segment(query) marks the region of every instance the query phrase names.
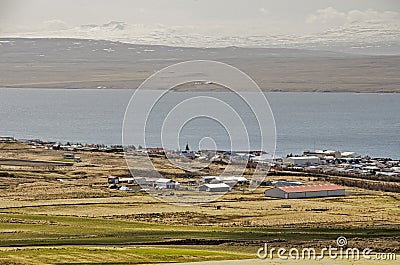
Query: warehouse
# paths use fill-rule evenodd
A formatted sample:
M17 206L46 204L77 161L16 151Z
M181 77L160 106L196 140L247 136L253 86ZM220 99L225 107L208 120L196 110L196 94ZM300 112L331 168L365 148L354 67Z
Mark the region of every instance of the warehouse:
M206 184L202 185L199 187L199 191L216 192L228 192L230 190L230 186L224 183L220 183L216 184Z
M345 191L344 187L338 185L332 184L325 184L321 185L312 185L290 186L286 186L276 187L265 191L265 197L282 198L288 199L293 198L309 198L318 197L341 196L345 196Z
M289 157L285 159L285 162L288 162L294 165L318 164L320 164L320 158L316 156L301 156L297 157Z

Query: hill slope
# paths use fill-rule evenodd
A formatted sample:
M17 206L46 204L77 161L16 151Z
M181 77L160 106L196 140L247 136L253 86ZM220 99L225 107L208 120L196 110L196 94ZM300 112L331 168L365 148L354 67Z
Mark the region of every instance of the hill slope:
M171 64L188 60L201 59L215 60L227 63L237 67L252 77L264 91L306 91L355 92L400 92L400 79L399 74L400 56L364 56L323 51L315 51L291 49L259 48L240 48L236 47L218 48L188 48L148 45L139 45L117 42L94 40L72 39L42 39L2 38L0 42L0 87L59 88L135 88L144 80L156 71Z

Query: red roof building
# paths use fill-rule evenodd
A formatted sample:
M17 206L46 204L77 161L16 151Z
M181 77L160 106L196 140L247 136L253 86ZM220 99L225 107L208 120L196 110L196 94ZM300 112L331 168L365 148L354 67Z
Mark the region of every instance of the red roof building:
M265 196L269 197L290 199L288 198L311 198L320 197L341 196L345 196L345 191L344 187L338 185L332 184L321 184L319 185L310 185L290 186L286 186L276 187L265 191Z

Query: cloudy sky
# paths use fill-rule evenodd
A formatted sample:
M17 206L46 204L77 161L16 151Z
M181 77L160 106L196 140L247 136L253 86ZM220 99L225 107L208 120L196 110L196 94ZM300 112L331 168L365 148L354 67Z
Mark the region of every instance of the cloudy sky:
M241 1L227 0L115 0L111 1L99 0L0 0L0 36L17 36L92 37L143 42L160 42L177 41L181 44L199 42L203 37L210 43L218 39L224 43L241 44L246 36L264 37L264 43L270 36L276 42L295 41L295 38L310 36L314 40L323 36L328 39L347 38L367 39L371 38L395 41L399 39L400 17L400 1L396 0L304 0L300 1L286 0L246 0ZM108 24L112 21L119 22ZM246 40L251 44L252 40Z

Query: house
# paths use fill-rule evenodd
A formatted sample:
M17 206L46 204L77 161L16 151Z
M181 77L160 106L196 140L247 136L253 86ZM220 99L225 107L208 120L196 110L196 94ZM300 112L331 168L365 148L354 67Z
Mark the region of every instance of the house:
M209 184L227 183L229 182L230 184L235 183L234 185L244 185L249 183L249 180L244 177L240 176L205 176L200 179L201 184L202 183Z
M109 176L108 179L108 183L111 184L118 184L119 182L119 178L114 176Z
M200 181L202 183L209 183L213 180L217 178L217 176L205 176L201 178Z
M222 182L227 184L232 187L232 186L241 185L245 185L249 183L248 179L244 178L246 177L238 176L219 176L215 178L221 183ZM219 183L217 182L213 182L213 181L209 183Z
M266 197L281 198L289 199L294 198L307 198L320 197L341 196L345 196L345 191L344 187L338 185L332 184L324 184L322 185L312 185L290 186L286 186L276 187L265 191L264 193Z
M160 178L156 180L155 184L156 188L161 189L178 189L180 187L180 183L176 182L173 180L165 178Z
M16 142L16 139L13 137L8 137L0 136L0 143L12 143Z
M134 178L132 177L128 178L119 178L119 183L126 183L130 184L134 183Z
M224 183L220 183L216 184L206 184L202 185L199 187L199 191L214 192L228 192L230 190L230 186Z
M165 152L164 148L158 147L156 148L147 148L146 151L149 155L164 155L165 153Z

